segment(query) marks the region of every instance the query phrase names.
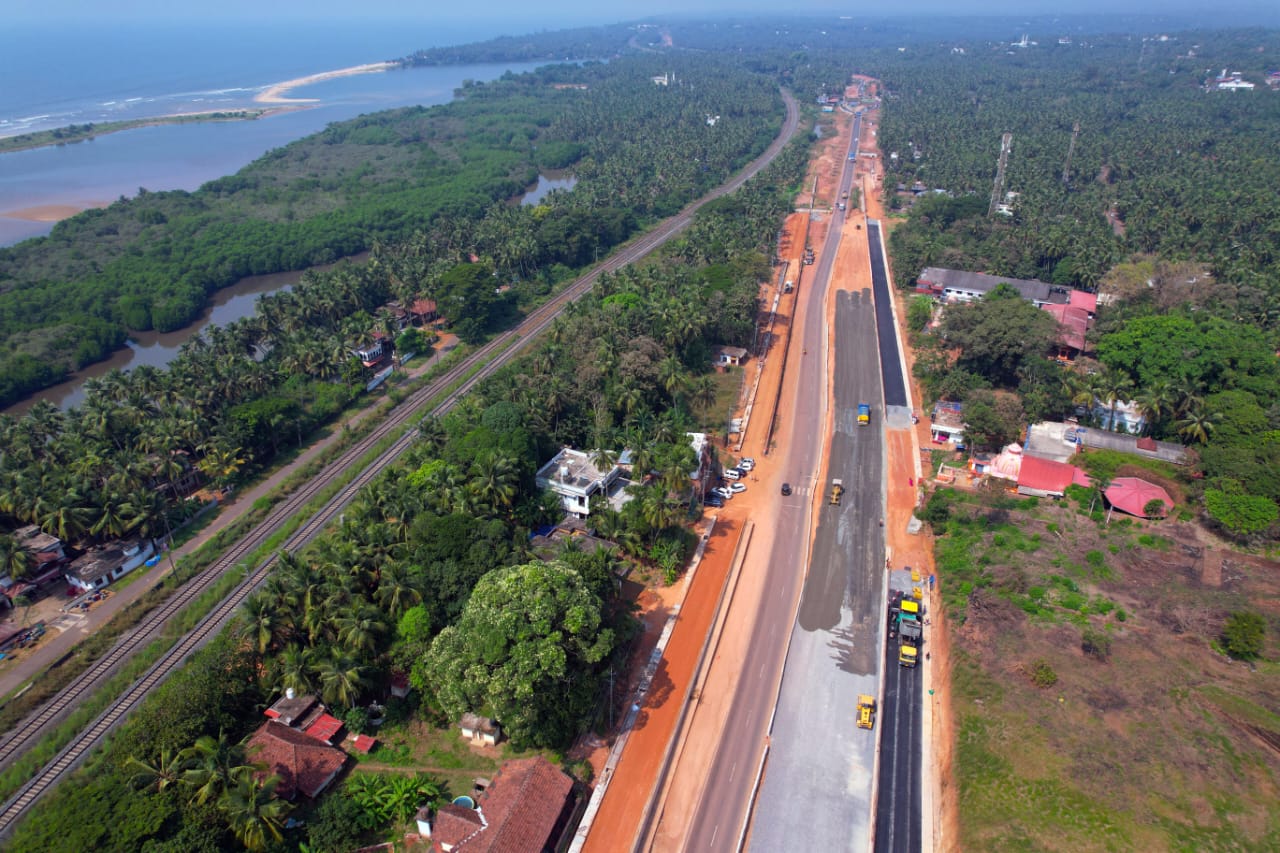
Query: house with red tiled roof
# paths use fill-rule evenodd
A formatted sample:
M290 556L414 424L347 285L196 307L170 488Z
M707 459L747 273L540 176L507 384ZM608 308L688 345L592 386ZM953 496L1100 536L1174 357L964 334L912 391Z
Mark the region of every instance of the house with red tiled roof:
M535 853L555 850L573 811L573 780L541 756L505 762L488 787L481 793L474 809L455 803L442 806L434 813L424 808L417 816L420 835L433 841L433 849L448 853Z
M284 695L264 711L265 716L331 746L339 742L343 725L342 721L327 713L326 707L314 694L297 695L291 687Z
M1064 496L1066 487L1073 484L1087 486L1091 485L1091 481L1086 473L1076 466L1068 463L1028 455L1024 455L1017 479L1017 491L1023 495L1060 498Z
M261 776L278 775L281 780L276 790L277 797L292 800L298 794L314 799L334 780L345 764L348 755L341 750L328 745L302 731L290 727L275 720L269 720L255 732L246 744L246 754L252 762L266 764L266 769L257 774Z

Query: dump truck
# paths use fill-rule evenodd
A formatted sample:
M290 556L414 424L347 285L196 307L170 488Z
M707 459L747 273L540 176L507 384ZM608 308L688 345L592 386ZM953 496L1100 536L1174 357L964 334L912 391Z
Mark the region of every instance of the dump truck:
M857 409L857 421L859 426L864 426L869 425L870 419L870 408L868 403L859 403Z
M873 696L865 694L861 694L858 698L856 723L857 727L870 730L874 727L876 708L876 701Z
M844 488L841 479L833 479L830 497L830 505L840 505Z
M899 646L899 665L906 667L914 667L918 664L920 646L922 645L922 626L923 606L917 599L906 592L895 592L890 602L889 623L889 639L897 638Z

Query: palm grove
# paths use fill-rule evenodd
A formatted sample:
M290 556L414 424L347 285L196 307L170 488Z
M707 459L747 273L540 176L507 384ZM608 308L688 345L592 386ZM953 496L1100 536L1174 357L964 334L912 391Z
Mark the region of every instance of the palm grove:
M968 43L966 54L922 50L886 61L883 74L890 96L880 137L886 152L896 151L885 184L920 182L948 193L920 198L891 239L898 284L910 287L924 266L943 266L1041 280L1103 293L1096 328L1089 334L1096 359L1071 370L1048 361L1057 330L1031 307L993 294L987 304L948 309L936 334L920 335L917 371L930 397L964 401L979 446L997 446L1018 436L1022 423L1133 401L1145 418L1147 434L1193 446L1202 478L1190 483L1220 531L1243 537L1274 534L1280 499L1280 446L1275 429L1280 410L1280 372L1277 368L1277 219L1269 188L1280 178L1268 141L1280 130L1280 102L1269 91L1242 98L1202 89L1204 66L1238 65L1254 52L1277 46L1274 32L1193 33L1145 44L1139 57L1126 37L1096 38L1087 49L1063 46L1009 55L1003 45ZM1019 192L1011 217L989 216L988 203L999 138L1007 130L1015 134L1005 187ZM927 303L913 306L914 328L922 332L931 317Z
M517 747L562 746L607 707L600 675L625 652L634 626L616 592L615 563L623 557L679 566L688 550L690 454L684 432L699 427L717 391L709 372L712 343L750 344L758 281L769 274L772 235L804 163L804 147L792 145L761 178L709 208L656 262L608 276L562 318L534 351L484 384L443 419L426 419L402 465L373 482L347 509L342 523L300 553L281 555L279 567L248 603L235 629L205 650L132 719L90 769L47 800L13 837L15 850L70 843L82 849L213 850L236 840L254 849L309 841L310 849L339 850L406 817L391 801L415 803L448 794L428 778L398 793L357 773L308 817L306 831L283 834L284 811L270 796L274 783L238 744L260 719L258 707L289 688L317 693L356 731L364 726L367 697L382 696L391 669L408 670L416 692L389 712L447 723L467 709L499 716ZM180 449L227 481L270 459L280 444L294 443L347 402L354 377L340 348L348 336L379 323L376 307L392 296L433 296L470 339L481 339L644 222L677 209L757 153L778 127L778 92L768 80L699 58L677 66L684 77L702 76L696 93L656 89L632 62L540 73L591 81L591 93L547 109L547 133L572 144L577 188L530 209L497 204L473 221L447 214L403 243L378 245L367 263L309 276L293 291L263 300L257 317L199 338L169 371L115 375L70 414L41 405L30 417L4 424L14 439L5 475L25 499L6 510L13 519L50 524L40 503L46 491L23 478L58 477L63 462L97 459L92 492L77 492L65 531L74 542L108 534L95 515L104 494L131 503L125 471L152 478L154 461ZM636 451L635 468L655 475L621 511L592 508L597 529L620 544L618 553L566 551L548 563L529 553L529 530L558 517L557 506L533 486L537 463L563 445ZM491 101L496 113L547 88L518 77L468 91L467 102ZM738 117L718 139L704 119L707 111ZM80 819L87 802L118 818L97 824ZM495 281L513 283L508 302L493 300ZM411 114L411 125L429 128L430 120ZM698 158L674 156L692 146Z

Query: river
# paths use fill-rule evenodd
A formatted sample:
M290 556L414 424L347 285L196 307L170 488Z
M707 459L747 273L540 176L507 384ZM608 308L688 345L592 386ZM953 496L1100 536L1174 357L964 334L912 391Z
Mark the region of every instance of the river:
M446 104L465 79L491 80L510 70L521 74L535 64L495 64L401 69L329 80L289 91L289 96L315 99L310 107L253 121L155 126L105 135L89 142L0 154L0 246L45 234L53 227L53 217L68 215L66 211L107 204L121 196L133 196L141 186L153 191L176 189L194 190L209 180L233 173L270 150L323 129L331 122L374 111L409 105ZM46 399L65 409L83 402L83 381L115 370L147 365L165 367L178 353L183 342L210 323L220 325L253 314L256 297L296 283L303 271L250 277L219 291L198 322L170 333L139 333L108 360L91 365L64 381L2 411L16 415L26 412L37 399ZM538 198L570 179L556 176L530 190ZM243 106L219 103L220 108Z
M209 325L223 325L255 314L257 300L261 295L287 289L300 280L306 271L292 271L247 277L217 292L198 320L189 326L168 333L152 332L134 333L126 347L113 354L111 358L88 366L61 383L44 389L34 396L5 408L2 412L16 416L25 413L40 399L47 400L65 410L82 403L85 397L83 385L86 380L102 376L115 369L124 370L146 365L164 369L179 353L183 344ZM341 261L313 268L319 272L345 262L361 262L369 256L367 252Z

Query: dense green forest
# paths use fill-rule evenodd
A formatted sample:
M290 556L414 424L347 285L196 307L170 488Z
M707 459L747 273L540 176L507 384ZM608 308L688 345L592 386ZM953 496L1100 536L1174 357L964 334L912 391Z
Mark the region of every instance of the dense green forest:
M910 288L923 267L931 265L1031 278L1102 293L1097 323L1090 335L1093 358L1070 370L1047 361L1057 330L1013 300L947 310L939 335L920 335L917 371L931 397L965 401L979 445L996 446L1017 437L1026 418L1064 417L1133 400L1146 418L1145 433L1195 448L1192 488L1222 532L1238 537L1273 536L1278 515L1280 447L1274 428L1280 415L1280 210L1270 189L1280 181L1273 139L1280 137L1280 97L1263 86L1252 92L1205 91L1204 83L1224 67L1244 70L1260 81L1264 58L1280 50L1280 35L1266 30L1171 34L1167 39L1112 36L1023 50L988 43L915 51L894 60L880 71L888 90L879 140L886 154L892 206L911 209L890 240L898 285ZM1000 135L1014 133L1004 189L1015 192L1012 216L988 215ZM944 192L913 199L892 186L917 182ZM915 326L922 331L930 313L920 305ZM1017 391L1015 401L991 392ZM958 361L943 351L959 346Z
M410 108L360 117L271 152L233 176L211 181L199 190L148 193L64 220L46 237L0 251L0 404L11 402L120 347L129 331L177 329L194 320L214 292L247 275L301 269L365 251L377 243L400 242L445 220L457 232L524 191L541 169L572 167L580 184L571 197L536 212L514 209L505 225L515 226L529 241L501 240L512 256L494 259L503 274L516 274L549 264L581 265L656 218L670 214L761 151L779 127L781 111L776 85L768 78L706 56L687 56L674 66L691 85L658 88L648 80L663 67L649 58L557 67L463 88L456 102L431 109ZM704 122L706 115L722 115L715 127ZM558 83L583 84L586 89L557 87Z
M685 431L707 427L717 387L711 367L712 344L749 342L755 323L759 280L769 275L774 234L806 167L807 146L798 141L741 190L704 208L688 231L651 262L607 276L526 355L480 386L444 419L426 418L402 464L367 487L346 511L343 523L299 554L283 554L279 568L247 605L234 630L204 651L132 719L93 765L40 805L13 837L11 849L218 850L282 834L272 850L342 851L387 837L406 819L365 797L366 774L353 774L315 806L299 812L306 826L283 832L284 810L266 811L270 789L251 780L252 757L236 744L261 722L261 706L288 688L319 693L354 730L365 726L364 703L383 696L391 668L408 670L415 692L387 708L392 725L414 718L447 724L462 710L480 710L502 718L516 745L561 747L626 695L608 693L604 673L627 653L634 628L627 603L618 599L614 571L622 558L680 567L692 548L687 480L693 461ZM559 506L534 488L533 471L562 444L635 452L638 469L658 472L621 511L593 505L596 532L619 543L618 551L587 554L568 546L552 561L538 562L528 548L531 528L559 517ZM523 630L501 637L493 613L513 614L535 609L546 634ZM418 779L406 795L416 805L448 794L430 779ZM411 244L368 265L391 267L417 252ZM485 665L461 669L452 661L484 647ZM111 821L84 821L83 808L89 802L116 816Z

